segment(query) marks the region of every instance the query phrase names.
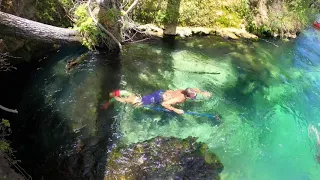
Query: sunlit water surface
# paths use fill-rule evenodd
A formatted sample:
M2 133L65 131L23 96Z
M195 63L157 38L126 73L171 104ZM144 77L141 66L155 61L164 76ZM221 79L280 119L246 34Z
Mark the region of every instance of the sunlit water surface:
M222 179L266 180L270 179L315 180L320 179L320 166L315 157L317 150L315 133L307 131L312 126L320 130L320 95L320 33L313 29L307 29L298 39L289 42L261 40L257 42L233 41L207 37L169 42L144 43L125 46L122 56L118 59L103 54L89 53L84 63L67 74L64 67L67 61L82 53L75 50L65 49L49 60L47 65L34 74L34 82L30 82L30 91L26 92L26 98L21 104L25 114L23 120L38 119L36 129L28 139L35 143L31 146L24 146L27 152L37 156L38 161L32 161L50 169L43 176L67 169L59 161L72 161L82 156L82 163L72 162L74 167L82 166L80 176L102 177L108 148L114 144L128 144L146 140L156 136L171 136L183 138L190 136L198 137L198 141L205 142L220 158L225 167L221 175ZM118 103L104 111L98 108L105 101L110 90L118 88L144 94L160 89L178 89L187 87L196 87L210 92L214 95L206 101L189 101L180 106L184 109L200 113L213 114L220 114L222 118L221 124L210 118L188 115L178 115L135 107ZM121 65L111 63L121 59ZM36 166L29 159L29 166ZM59 165L53 167L52 161ZM25 122L25 126L33 127Z

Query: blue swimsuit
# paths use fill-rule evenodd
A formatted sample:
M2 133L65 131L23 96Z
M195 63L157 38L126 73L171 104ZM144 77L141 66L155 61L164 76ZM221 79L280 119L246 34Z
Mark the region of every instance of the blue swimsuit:
M163 90L160 90L156 91L148 95L143 96L141 100L142 104L145 105L160 104L162 103L163 99L163 97L162 96L165 91Z

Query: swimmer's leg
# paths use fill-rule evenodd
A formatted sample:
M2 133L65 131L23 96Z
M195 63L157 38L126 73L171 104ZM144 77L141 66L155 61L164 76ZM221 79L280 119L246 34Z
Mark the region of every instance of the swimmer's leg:
M111 98L116 97L127 97L131 95L133 95L133 93L131 93L125 90L115 90L110 93L109 94L110 99Z
M115 90L110 93L109 94L109 101L108 101L100 107L102 108L100 109L107 109L109 106L110 105L116 101L119 101L125 103L131 103L133 104L134 99L136 96L132 93L129 92L125 90Z

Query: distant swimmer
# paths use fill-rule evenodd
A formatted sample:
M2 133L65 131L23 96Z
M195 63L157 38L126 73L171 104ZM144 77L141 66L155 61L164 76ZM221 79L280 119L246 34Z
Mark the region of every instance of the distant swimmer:
M171 90L158 90L153 92L153 93L146 95L143 96L132 93L125 90L117 90L110 93L110 101L106 103L103 107L104 109L108 107L110 103L114 101L118 101L123 103L127 103L139 106L148 105L159 105L163 106L166 110L172 111L178 114L184 114L184 110L176 108L172 106L176 104L185 102L188 98L189 99L195 100L200 98L200 96L205 97L203 98L208 98L212 95L209 92L203 91L197 88L185 88L187 89Z

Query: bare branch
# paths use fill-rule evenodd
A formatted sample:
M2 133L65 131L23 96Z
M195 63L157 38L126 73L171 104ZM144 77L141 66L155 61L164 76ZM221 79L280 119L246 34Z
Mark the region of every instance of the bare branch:
M8 112L12 113L16 113L17 115L18 112L15 108L15 110L7 108L1 105L0 104L0 109L1 109Z
M98 22L93 15L91 11L90 6L91 0L89 0L87 3L87 7L89 14L97 26L110 36L119 47L121 52L122 48L122 46L118 39L110 32L105 28L104 29L103 25Z
M121 10L128 5L129 1L130 0L126 0L126 3L125 1L124 5L121 6Z
M135 0L131 5L126 12L127 15L137 4L139 0Z
M150 39L151 38L145 38L143 39L131 42L129 42L129 44L142 42Z
M138 32L134 32L136 33L134 35L130 37L129 35L125 35L128 37L130 38L124 40L124 42L130 41L133 40L133 39L136 35Z

